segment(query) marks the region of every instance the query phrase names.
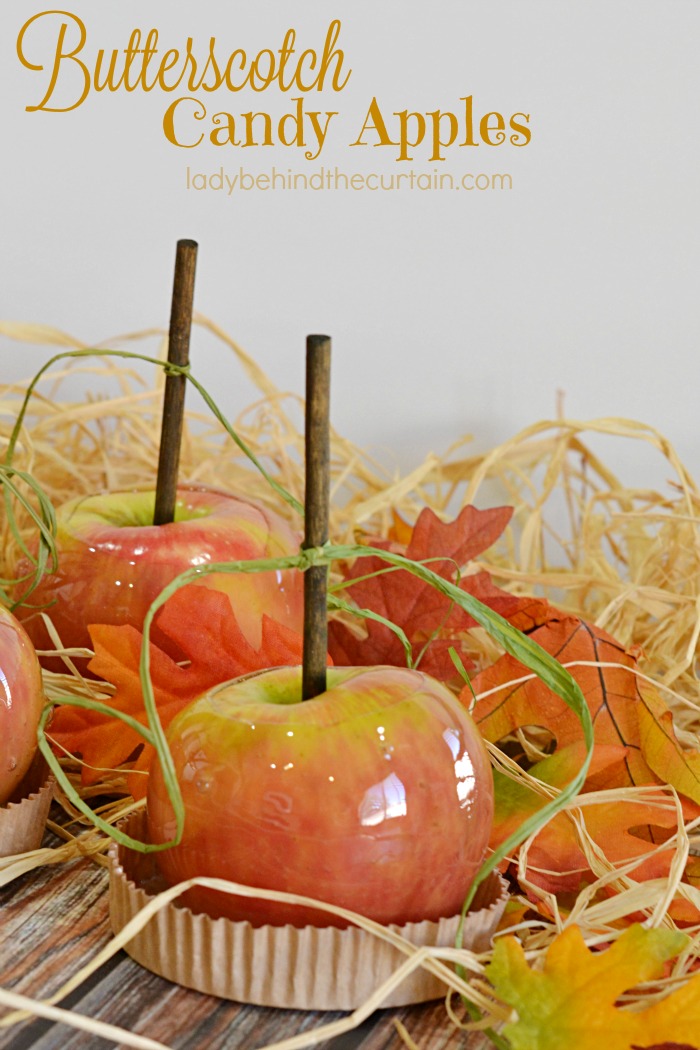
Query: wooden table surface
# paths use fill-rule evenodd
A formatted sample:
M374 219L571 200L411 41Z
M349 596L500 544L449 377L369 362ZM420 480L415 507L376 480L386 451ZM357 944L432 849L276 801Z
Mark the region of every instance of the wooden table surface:
M176 1050L252 1050L317 1027L343 1015L259 1008L218 999L177 986L147 971L121 951L60 1004L95 1019L150 1037ZM39 999L54 993L111 939L108 911L108 871L91 860L79 860L61 865L41 868L17 879L0 890L0 988ZM481 1034L468 1035L449 1024L443 1000L420 1006L377 1012L353 1032L315 1044L323 1050L402 1050L406 1045L397 1032L395 1020L401 1020L418 1050L485 1050L493 1045ZM8 1028L0 1028L0 1050L85 1050L124 1045L48 1020L35 1017ZM0 1021L9 1012L0 1006Z

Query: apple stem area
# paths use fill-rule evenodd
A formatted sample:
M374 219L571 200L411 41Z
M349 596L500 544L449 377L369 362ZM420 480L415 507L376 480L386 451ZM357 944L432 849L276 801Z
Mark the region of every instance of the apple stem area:
M167 370L165 384L153 525L169 524L174 521L187 378L183 371ZM167 364L182 369L188 366L193 307L195 273L198 244L191 240L178 240L177 245L170 320Z
M304 549L319 547L327 544L329 537L330 449L330 381L331 339L323 335L308 335L306 343L305 473L305 522ZM326 692L327 641L327 590L328 566L321 565L308 568L304 575L304 628L302 678L302 701L312 698Z

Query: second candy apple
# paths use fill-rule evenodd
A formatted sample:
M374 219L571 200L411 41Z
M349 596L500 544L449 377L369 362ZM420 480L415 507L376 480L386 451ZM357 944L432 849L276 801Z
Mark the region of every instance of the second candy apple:
M170 884L201 874L249 885L306 895L350 909L385 924L434 919L458 913L486 850L493 817L493 784L486 748L469 714L444 686L419 671L389 667L329 668L327 692L301 703L301 668L277 668L217 687L189 705L172 721L167 735L186 809L184 837L179 845L158 854L160 867ZM335 921L319 910L228 896L199 888L182 899L194 909L262 924L327 925ZM151 842L164 843L175 836L174 817L157 760L149 775L148 820Z
M88 624L130 624L140 629L150 604L170 581L185 570L217 562L284 556L298 551L299 538L279 515L247 499L204 487L179 487L174 522L154 527L153 523L155 492L125 492L77 498L57 510L57 536L58 572L46 575L25 604L16 610L38 650L54 648L40 616L35 607L40 606L49 615L65 647L91 647ZM216 574L204 576L201 583L227 593L244 636L255 648L260 645L262 613L299 632L303 622L303 584L301 574L294 571L253 574ZM157 629L157 621L151 638L177 660L180 655ZM17 576L30 571L28 562L18 565Z
M0 805L13 796L31 763L37 747L37 728L44 705L44 696L41 671L34 649L25 631L12 613L0 605Z

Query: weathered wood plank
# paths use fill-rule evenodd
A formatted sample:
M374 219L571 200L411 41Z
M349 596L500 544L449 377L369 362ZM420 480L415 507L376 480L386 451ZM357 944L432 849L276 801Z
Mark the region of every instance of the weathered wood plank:
M143 969L122 952L73 994L65 1004L86 1015L147 1036L177 1050L254 1050L271 1042L318 1027L340 1015L257 1008L220 1000L172 984ZM108 913L108 874L87 859L56 868L42 868L0 890L0 986L40 999L53 993L110 939ZM443 1002L377 1013L356 1032L318 1045L321 1050L398 1050L402 1046L393 1021L399 1017L421 1050L483 1050L490 1045L481 1035L469 1038L449 1025ZM113 1044L60 1024L31 1019L9 1029L0 1029L0 1050L98 1050Z
M145 971L131 960L125 957L113 971L72 1005L79 1012L153 1038L176 1050L251 1050L299 1033L314 1030L337 1015L265 1009L221 1001L173 985ZM447 1024L443 1003L380 1012L358 1030L338 1039L319 1043L320 1050L387 1050L401 1046L394 1024L394 1018L399 1017L421 1050L484 1050L489 1044L482 1036L468 1038ZM15 1050L86 1050L97 1045L96 1037L56 1024L47 1029L43 1022L31 1022L0 1038L0 1047ZM29 1029L33 1025L33 1038L28 1042Z
M25 885L6 902L0 893L0 985L27 994L46 996L55 991L66 977L80 967L87 956L106 941L109 931L106 890L107 873L84 860L58 869L44 869L22 879ZM46 957L50 950L52 965L46 966Z

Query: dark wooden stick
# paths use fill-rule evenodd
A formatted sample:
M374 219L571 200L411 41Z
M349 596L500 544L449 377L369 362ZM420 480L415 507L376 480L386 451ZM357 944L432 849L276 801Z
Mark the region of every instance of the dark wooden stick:
M328 541L329 533L330 447L330 377L331 339L322 335L309 335L306 344L305 479L305 534L303 548L320 547ZM327 641L327 582L328 570L326 566L313 566L304 573L304 623L302 699L308 700L326 691Z
M167 374L165 385L155 502L154 525L168 524L174 520L187 377L182 374ZM179 366L188 366L197 252L197 243L191 240L178 240L177 247L169 333L168 362Z

